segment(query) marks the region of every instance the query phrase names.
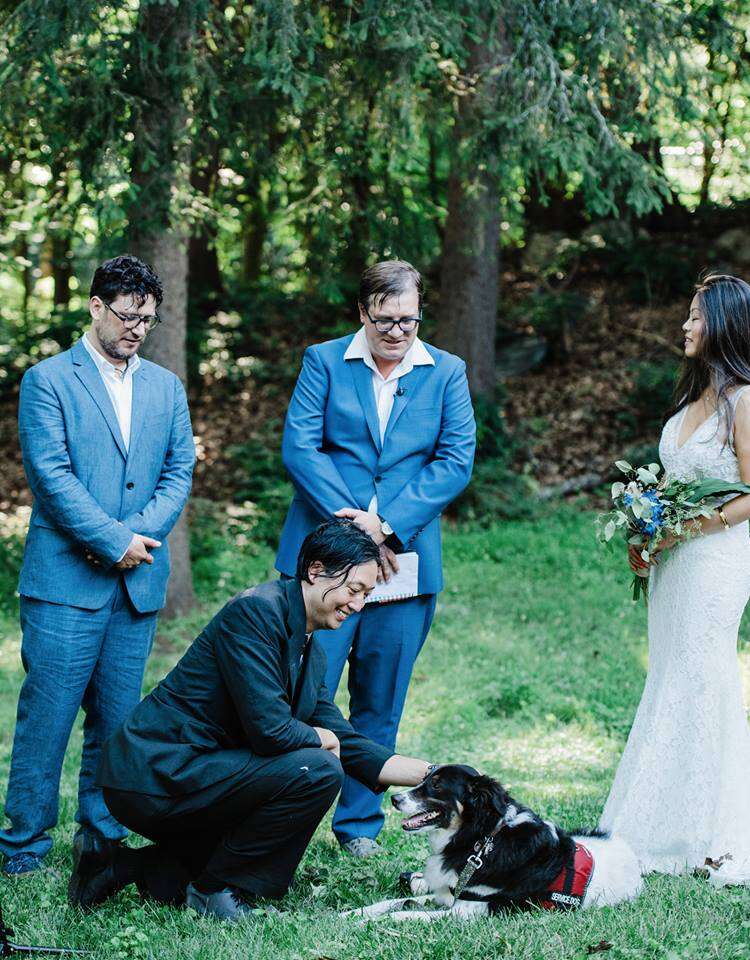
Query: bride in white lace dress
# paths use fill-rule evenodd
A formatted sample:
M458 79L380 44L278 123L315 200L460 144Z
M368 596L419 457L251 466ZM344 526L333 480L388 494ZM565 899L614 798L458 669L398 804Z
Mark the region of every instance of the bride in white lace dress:
M677 873L706 865L713 883L750 883L750 731L743 699L737 648L739 623L750 594L750 494L729 499L712 517L699 520L697 534L657 557L650 572L648 620L649 664L645 689L599 826L622 836L636 852L643 872ZM750 310L750 286L734 277L708 277L699 287L685 325L685 367L677 395L684 398L663 429L659 450L665 472L687 479L700 475L750 482ZM636 547L628 553L633 569L645 567Z

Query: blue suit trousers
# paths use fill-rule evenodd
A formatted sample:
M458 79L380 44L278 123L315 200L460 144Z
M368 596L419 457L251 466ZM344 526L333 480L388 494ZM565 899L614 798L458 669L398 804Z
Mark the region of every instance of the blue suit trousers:
M124 721L131 709L139 702L145 664L153 642L157 614L136 612L120 577L110 600L96 611L21 596L22 660L26 675L20 694L5 810L11 828L0 831L0 849L7 857L24 851L44 856L53 845L48 831L57 823L61 772L65 751L80 706L85 711L83 751L79 779L77 821L82 829L110 839L120 839L128 833L110 814L95 781L102 744Z
M367 604L360 613L352 614L338 630L319 631L315 634L324 647L328 661L326 685L332 694L336 691L347 659L349 663L348 686L350 697L350 721L354 729L387 748L394 749L399 725L414 664L428 634L436 606L436 594L427 594L403 601ZM375 838L383 827L382 797L350 777L346 777L333 820L334 833L341 844L357 837Z

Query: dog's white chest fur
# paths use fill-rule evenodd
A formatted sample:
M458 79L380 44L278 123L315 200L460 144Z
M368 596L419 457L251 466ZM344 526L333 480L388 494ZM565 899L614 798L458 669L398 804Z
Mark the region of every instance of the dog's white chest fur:
M445 870L440 853L433 853L426 862L420 888L414 892L424 893L433 892L436 901L442 905L450 907L453 903L453 895L450 890L455 887L459 875L453 870ZM424 883L424 890L420 889Z

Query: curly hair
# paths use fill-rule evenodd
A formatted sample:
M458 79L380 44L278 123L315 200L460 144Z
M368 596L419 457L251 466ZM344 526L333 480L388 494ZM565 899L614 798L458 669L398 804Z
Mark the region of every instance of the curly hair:
M163 285L151 266L134 256L126 254L105 261L95 271L90 288L89 297L98 297L108 305L120 295L131 295L138 306L142 305L149 295L153 296L157 306L161 304L163 297Z

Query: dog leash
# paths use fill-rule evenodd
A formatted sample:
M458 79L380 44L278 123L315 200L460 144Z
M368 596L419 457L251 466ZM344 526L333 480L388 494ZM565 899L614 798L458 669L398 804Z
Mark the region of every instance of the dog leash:
M468 858L458 877L454 890L454 905L469 884L475 872L483 866L484 858L493 850L495 839L505 824L505 817L502 817L490 834L485 837L483 841L477 841L474 846L474 851Z

